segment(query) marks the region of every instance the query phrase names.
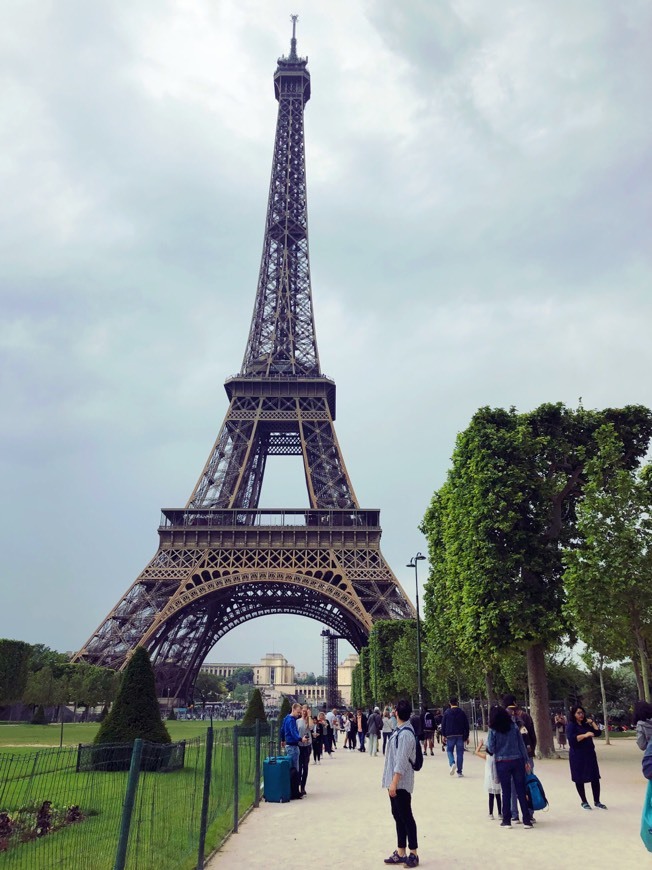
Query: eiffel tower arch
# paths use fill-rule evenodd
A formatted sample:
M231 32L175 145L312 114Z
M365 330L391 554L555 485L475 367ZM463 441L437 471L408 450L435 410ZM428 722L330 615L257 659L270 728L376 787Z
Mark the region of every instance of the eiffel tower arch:
M415 618L414 609L380 551L380 511L360 508L335 434L336 384L321 372L316 340L309 262L303 110L310 97L310 73L296 51L295 16L289 57L280 57L274 76L275 96L279 104L262 257L252 319L241 371L224 382L229 406L219 434L186 506L163 510L158 532L159 546L155 556L73 659L121 669L138 644L150 650L161 696L168 687L175 698L187 697L202 663L212 646L231 629L252 619L278 613L311 617L361 650L376 619ZM301 456L309 507L294 509L261 509L258 505L268 456Z

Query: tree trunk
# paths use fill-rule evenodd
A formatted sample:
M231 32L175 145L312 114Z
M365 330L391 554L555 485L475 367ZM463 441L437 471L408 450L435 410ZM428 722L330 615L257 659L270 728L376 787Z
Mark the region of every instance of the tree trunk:
M493 674L488 670L485 674L485 682L487 697L487 704L489 709L494 706L496 702L495 693L493 682Z
M639 661L635 653L631 659L636 679L637 685L638 697L639 701L644 699L644 692L643 681Z
M645 641L640 631L636 630L635 633L640 660L641 672L641 677L643 685L643 700L649 703L651 699L650 692L650 684L649 663Z
M598 663L601 694L602 699L603 719L605 727L605 742L608 746L610 743L609 726L609 722L607 710L607 702L603 674L603 662L601 658Z
M532 716L536 733L538 751L541 756L547 758L554 756L553 730L551 721L545 659L545 650L543 644L539 643L527 648L528 682Z

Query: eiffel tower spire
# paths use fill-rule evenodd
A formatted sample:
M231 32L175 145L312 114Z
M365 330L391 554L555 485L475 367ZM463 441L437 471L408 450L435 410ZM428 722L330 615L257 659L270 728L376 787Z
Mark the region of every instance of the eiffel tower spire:
M175 698L185 698L203 660L217 640L239 624L269 613L291 613L315 619L360 650L376 619L413 618L416 613L380 552L379 510L360 510L334 430L336 384L321 373L316 341L310 276L303 116L310 93L310 75L296 49L296 19L294 15L290 55L279 58L273 81L278 111L262 257L251 326L240 373L224 382L230 404L214 446L185 507L163 510L156 555L73 659L122 669L136 645L150 650L160 692L169 687ZM302 457L309 508L259 509L259 499L268 456L293 455Z
M274 77L275 95L279 104L262 256L252 322L241 371L242 375L316 376L320 374L311 291L309 258L304 129L304 108L310 97L310 73L306 70L307 59L298 57L296 51L296 16L292 16L293 30L290 55L279 59Z

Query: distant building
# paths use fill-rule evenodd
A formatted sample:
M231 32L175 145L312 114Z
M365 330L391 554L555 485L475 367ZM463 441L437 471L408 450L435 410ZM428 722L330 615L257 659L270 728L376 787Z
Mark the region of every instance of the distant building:
M231 676L238 668L253 668L254 684L260 689L265 701L271 705L280 703L281 695L290 695L313 706L322 706L326 700L326 687L314 684L300 686L295 679L305 677L305 671L296 675L294 665L289 664L283 655L276 653L267 653L258 664L242 663L204 663L199 671L212 674L225 679ZM352 653L338 667L338 688L344 704L349 705L351 700L352 672L359 661L357 653Z

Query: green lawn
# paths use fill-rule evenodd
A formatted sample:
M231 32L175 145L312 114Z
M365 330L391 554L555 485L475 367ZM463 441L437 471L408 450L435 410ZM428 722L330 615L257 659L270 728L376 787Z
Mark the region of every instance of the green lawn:
M27 819L33 829L35 810L46 800L63 813L71 804L79 805L86 818L39 839L16 846L7 852L0 852L0 870L6 867L33 870L86 866L91 854L93 870L112 870L127 779L127 773L76 772L76 743L91 743L98 726L94 724L64 725L64 748L59 749L60 726L0 725L0 811L7 810L14 819ZM173 740L188 740L184 769L168 773L143 773L140 778L132 824L128 865L138 866L140 870L159 870L163 867L192 868L196 863L205 756L205 735L209 723L200 721L173 721L168 724ZM219 844L233 824L233 721L216 723L207 851ZM241 740L239 752L240 816L252 802L254 791L255 750L253 737ZM31 808L31 817L21 811Z
M17 724L8 724L0 723L0 752L7 748L28 747L30 752L39 747L60 746L61 726L57 724L43 725ZM63 724L63 746L75 746L81 743L92 743L100 723ZM173 721L165 722L173 741L185 740L205 735L210 723L209 721ZM235 722L227 721L214 721L214 729L232 728Z

